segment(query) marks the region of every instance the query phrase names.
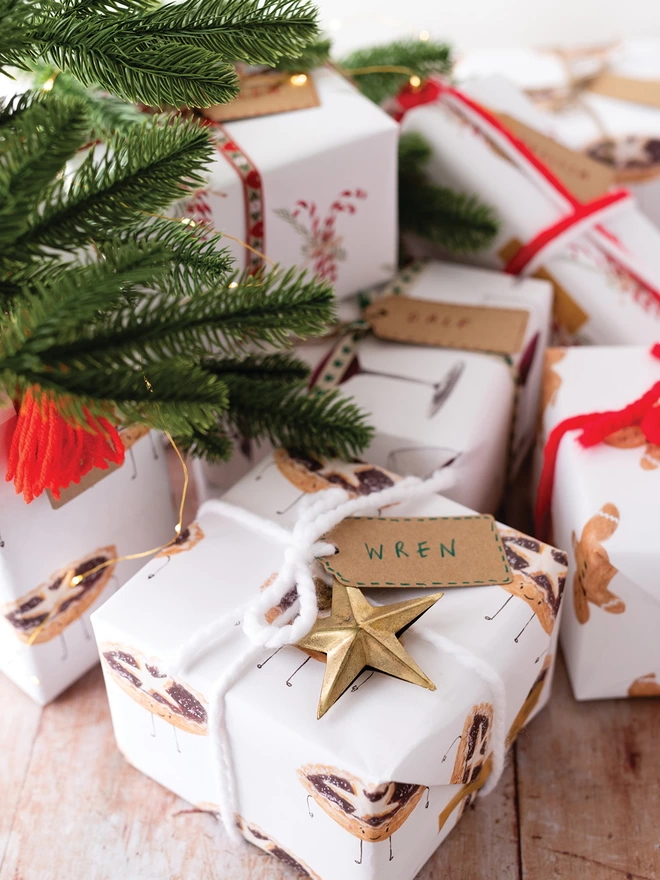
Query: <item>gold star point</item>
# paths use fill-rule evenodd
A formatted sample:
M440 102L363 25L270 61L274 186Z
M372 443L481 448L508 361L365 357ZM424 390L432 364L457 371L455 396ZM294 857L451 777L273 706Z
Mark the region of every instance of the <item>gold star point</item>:
M332 609L329 617L317 620L309 634L297 642L296 646L317 659L326 659L326 668L316 717L321 718L355 680L365 668L371 668L433 691L436 687L423 672L404 648L397 636L412 624L442 597L441 593L382 606L374 606L369 603L360 589L335 583L333 588Z

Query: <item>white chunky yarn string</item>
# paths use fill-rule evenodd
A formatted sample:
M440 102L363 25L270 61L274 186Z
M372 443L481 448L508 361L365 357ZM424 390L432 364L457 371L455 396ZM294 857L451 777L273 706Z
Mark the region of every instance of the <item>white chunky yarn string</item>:
M237 618L242 614L242 630L250 643L225 670L216 682L211 696L208 722L221 817L225 828L232 839L240 839L236 823L237 810L235 777L226 720L226 694L263 650L296 643L310 631L318 616L318 607L312 567L316 558L334 555L336 547L320 539L345 518L438 493L450 488L455 482L454 472L442 468L426 480L408 476L382 491L352 498L345 489L335 488L321 491L303 499L299 516L292 531L229 503L211 499L201 506L198 514L212 513L234 521L284 546L283 563L274 581L245 605L200 628L179 649L168 664L172 674L182 673L199 661L210 648L224 639L239 622ZM490 666L447 639L425 630L428 639L458 658L488 682L493 693L494 721L493 776L497 782L504 763L504 738L499 736L499 725L504 729L504 689L501 680ZM266 613L280 602L295 587L298 597L295 603L270 624L266 619ZM495 755L495 746L501 744L501 754Z

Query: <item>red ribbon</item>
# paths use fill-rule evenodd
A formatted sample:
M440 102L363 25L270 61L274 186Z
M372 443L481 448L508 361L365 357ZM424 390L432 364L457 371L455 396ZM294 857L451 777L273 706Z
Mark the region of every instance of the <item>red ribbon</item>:
M649 443L660 446L660 381L637 400L620 410L598 412L571 417L559 423L551 432L545 447L543 467L538 490L536 509L536 535L542 538L547 531L554 484L557 458L561 441L568 432L579 430L583 431L577 439L583 447L588 448L599 444L618 431L630 427L639 427ZM655 344L651 350L651 355L660 360L660 344Z
M439 79L433 78L416 91L411 92L410 87L405 87L396 99L401 108L400 119L409 109L440 99L446 94L471 111L508 142L521 157L530 165L569 203L570 211L557 222L539 233L518 252L504 267L505 272L516 275L521 273L540 252L559 237L590 217L597 218L598 214L623 201L632 197L626 189L618 189L587 203L581 203L562 182L535 154L524 142L510 131L498 118L465 94ZM660 292L634 271L625 260L622 264L629 275L649 292L656 302L660 303ZM594 227L602 237L615 246L623 253L624 249L615 236L598 223L594 223Z

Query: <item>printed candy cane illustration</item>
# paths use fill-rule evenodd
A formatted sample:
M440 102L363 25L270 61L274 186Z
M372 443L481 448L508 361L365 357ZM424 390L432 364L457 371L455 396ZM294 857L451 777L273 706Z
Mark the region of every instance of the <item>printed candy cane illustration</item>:
M313 271L319 276L334 283L337 279L338 272L337 263L346 259L346 252L342 245L343 238L337 234L337 220L340 214L354 215L357 210L356 200L363 200L367 198L367 193L360 189L342 191L331 205L325 217L321 217L316 201L297 200L293 212L286 209L279 209L274 212L292 226L304 239L303 254L307 262L311 264Z

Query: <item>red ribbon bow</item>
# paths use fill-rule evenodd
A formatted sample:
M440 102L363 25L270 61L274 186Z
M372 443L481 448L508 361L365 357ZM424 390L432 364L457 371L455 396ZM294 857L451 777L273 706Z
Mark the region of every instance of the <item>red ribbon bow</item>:
M551 432L545 447L543 468L538 490L536 509L536 535L541 537L546 533L551 505L558 451L562 440L569 431L582 430L577 440L585 449L594 446L604 441L613 434L625 428L638 427L650 444L660 445L660 381L637 400L620 410L593 413L575 416L560 422ZM660 344L655 344L651 350L651 356L660 359Z

